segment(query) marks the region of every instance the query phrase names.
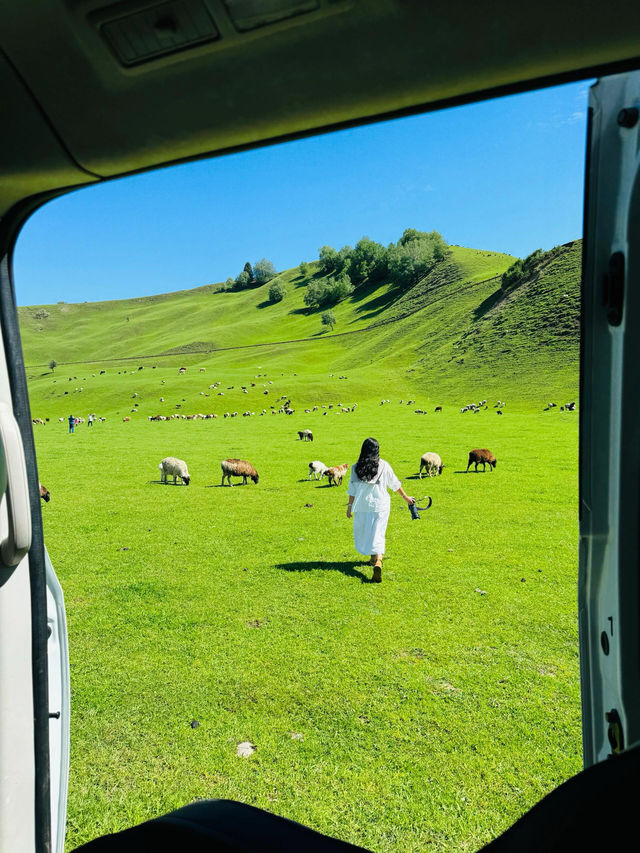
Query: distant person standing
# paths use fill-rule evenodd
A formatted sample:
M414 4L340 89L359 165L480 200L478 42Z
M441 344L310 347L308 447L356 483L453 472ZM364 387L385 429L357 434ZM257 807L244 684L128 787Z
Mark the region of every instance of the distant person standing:
M93 415L88 413L87 422L88 427L91 427L93 424Z
M74 433L75 425L75 419L73 415L70 415L68 419L69 429L69 433Z
M363 443L358 461L352 466L348 490L349 500L347 511L347 518L353 517L353 533L356 550L365 555L370 555L370 562L373 567L372 581L378 583L382 581L381 570L385 547L385 535L390 512L390 498L387 489L391 489L402 496L409 506L416 500L406 494L399 480L388 463L379 457L379 442L374 438L367 438Z

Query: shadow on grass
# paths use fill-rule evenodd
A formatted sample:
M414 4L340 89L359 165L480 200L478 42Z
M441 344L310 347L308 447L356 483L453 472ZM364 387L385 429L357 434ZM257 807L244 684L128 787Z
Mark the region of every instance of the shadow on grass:
M473 310L473 316L475 320L479 320L499 302L503 299L504 294L501 288L498 288L495 292L491 294L477 307Z
M175 483L171 482L167 482L165 483L161 480L152 480L147 482L149 483L147 484L153 484L167 486L181 486L186 485L181 481L179 481Z
M225 483L226 484L212 484L204 487L207 488L229 488L229 485ZM231 487L238 487L238 486L242 487L247 486L254 483L250 482L245 483L241 482L238 482L231 485Z
M489 471L477 470L462 470L458 471L455 471L451 473L458 474L465 474L469 473L476 474L489 473Z
M379 294L363 303L362 299L368 295L359 288L353 295L351 300L361 302L355 310L358 315L359 321L372 319L380 314L398 300L402 294L392 288L383 294ZM373 285L367 288L370 293L374 293L380 285Z
M276 568L290 572L302 572L318 570L337 571L349 577L360 579L362 583L371 583L370 579L361 569L357 568L353 560L343 561L311 561L283 563L274 565Z

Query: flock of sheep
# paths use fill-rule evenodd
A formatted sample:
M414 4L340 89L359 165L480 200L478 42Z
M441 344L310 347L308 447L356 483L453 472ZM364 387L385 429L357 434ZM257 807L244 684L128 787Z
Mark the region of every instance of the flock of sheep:
M231 477L242 477L245 486L249 477L257 485L259 478L258 471L247 461L234 458L221 461L222 477L221 486L227 478L229 486L232 486ZM165 457L158 466L161 472L161 482L167 485L169 477L173 477L173 485L177 484L179 478L187 487L191 481L186 462L175 457Z

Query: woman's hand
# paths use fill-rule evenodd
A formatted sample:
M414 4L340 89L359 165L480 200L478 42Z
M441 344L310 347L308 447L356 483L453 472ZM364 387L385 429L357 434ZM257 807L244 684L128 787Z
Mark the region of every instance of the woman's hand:
M346 514L346 516L349 520L352 516L352 511L350 503L347 507Z
M416 503L416 499L413 497L406 495L405 494L405 499L408 505L414 504Z

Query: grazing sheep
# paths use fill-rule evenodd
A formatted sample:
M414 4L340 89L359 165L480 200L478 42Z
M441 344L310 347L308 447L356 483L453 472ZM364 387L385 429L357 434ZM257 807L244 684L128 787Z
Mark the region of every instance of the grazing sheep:
M341 465L328 468L325 473L329 481L329 486L333 485L340 486L348 468L348 464L345 463Z
M442 412L442 406L436 406L434 411L436 412L434 413Z
M50 502L50 493L48 489L40 483L39 486L39 490L40 498L46 502Z
M190 477L185 461L173 457L165 457L158 466L162 473L161 476L162 482L166 484L168 476L173 476L174 485L176 485L179 476L187 487L190 482Z
M307 429L300 431L298 431L298 435L300 440L309 441L313 442L313 434L311 430Z
M426 475L430 477L442 474L443 466L441 458L437 453L432 452L428 452L423 454L420 461L419 478L422 479L422 475L423 467L426 471Z
M221 485L224 485L225 478L227 478L229 486L232 486L231 480L231 476L239 477L243 477L243 485L247 484L248 476L253 482L257 484L259 479L258 473L252 465L248 461L232 458L221 461L222 477Z
M129 416L125 416L127 417L123 417L122 420L124 422L129 422L131 420Z
M487 464L489 464L491 472L496 467L497 463L496 457L494 455L489 449L475 449L469 452L468 463L466 471L467 473L472 463L475 463L475 471L477 472L478 468L478 464L483 464L483 473Z
M309 463L309 474L308 479L310 480L313 476L315 480L321 479L327 473L328 469L326 465L320 461L316 460Z

